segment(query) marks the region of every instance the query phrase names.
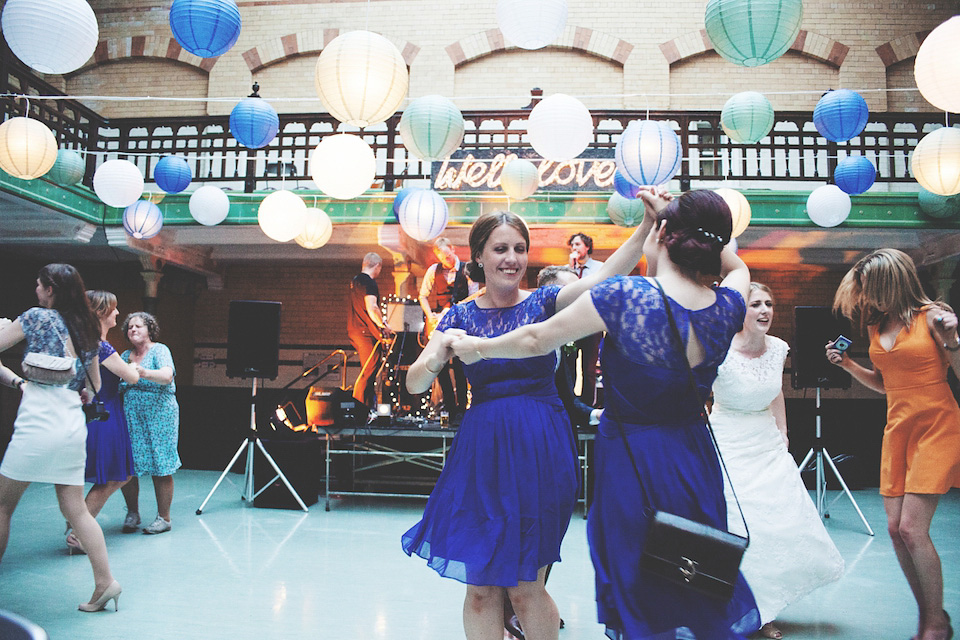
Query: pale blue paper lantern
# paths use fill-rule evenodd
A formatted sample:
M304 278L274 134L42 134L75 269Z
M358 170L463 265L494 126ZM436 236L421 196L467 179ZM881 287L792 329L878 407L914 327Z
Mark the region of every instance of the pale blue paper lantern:
M80 182L83 178L85 173L86 165L85 159L79 152L69 149L60 149L57 154L57 158L53 166L45 177L59 185L64 186L71 186Z
M165 156L158 161L154 168L154 179L158 187L165 192L171 194L179 193L186 189L190 184L192 180L192 172L189 165L185 159L175 156Z
M802 0L708 0L705 11L705 30L716 52L728 61L747 67L755 67L769 63L786 53L794 43L799 33L803 12Z
M248 97L236 105L231 112L229 120L230 131L234 138L244 146L251 149L259 149L269 144L276 136L279 129L279 116L275 109L266 101L259 97Z
M445 159L461 145L465 131L465 124L461 112L451 100L439 95L427 95L414 100L404 109L398 127L404 146L413 155L419 159L433 161Z
M617 143L615 154L616 166L626 180L638 186L653 186L666 183L679 171L682 159L681 139L666 122L648 120L630 122Z
M607 209L608 216L617 225L623 227L636 227L643 221L645 213L644 203L641 199L627 198L617 192L614 192L608 202Z
M540 185L540 174L537 165L526 159L518 158L511 161L503 168L500 178L500 187L508 197L516 201L524 200L535 193Z
M393 202L392 211L398 223L399 221L399 208L404 199L412 193L418 190L416 187L406 187L399 190L396 195Z
M140 200L125 208L122 219L125 230L128 234L137 239L148 239L157 235L163 226L163 214L157 205L146 200Z
M96 15L86 0L7 0L2 11L2 27L3 35L11 51L23 62L35 70L45 74L67 74L80 68L93 56L99 40L99 30Z
M619 170L616 170L614 174L614 179L613 183L615 192L625 198L630 199L636 198L640 190L639 186L634 184L629 181L621 174Z
M235 44L239 37L242 21L239 9L234 0L174 0L169 13L169 24L176 40L187 52L202 58L211 58L223 55Z
M933 193L922 188L918 193L918 203L922 212L928 216L938 219L944 219L954 217L960 212L960 195L945 196Z
M816 128L824 138L836 142L849 140L859 135L863 130L868 120L869 112L866 102L858 93L848 89L830 90L820 98L814 110L813 119Z
M869 159L863 156L848 156L839 162L834 171L834 183L845 192L852 195L864 193L874 184L876 177L876 169Z
M720 124L725 133L735 142L747 144L753 144L758 142L768 135L774 124L775 116L773 107L767 98L758 92L747 91L733 95L725 104L722 110Z
M429 189L421 189L413 192L402 201L399 207L399 221L404 232L412 238L421 242L427 242L439 236L446 227L448 220L448 208L446 203L436 191Z

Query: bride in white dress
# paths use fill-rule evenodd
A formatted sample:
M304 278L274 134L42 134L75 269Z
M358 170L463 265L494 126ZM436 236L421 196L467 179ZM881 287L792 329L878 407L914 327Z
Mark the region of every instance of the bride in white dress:
M769 288L762 284L751 283L744 328L735 336L714 384L714 402L710 418L717 441L749 528L750 542L742 562L741 569L755 596L763 625L759 631L766 638L781 638L782 634L773 623L778 613L789 604L819 587L839 579L843 572L844 562L821 522L815 506L803 484L795 461L788 451L785 403L782 388L783 367L789 347L782 339L767 335L773 316L774 304ZM743 535L743 525L729 485L726 489L729 529Z

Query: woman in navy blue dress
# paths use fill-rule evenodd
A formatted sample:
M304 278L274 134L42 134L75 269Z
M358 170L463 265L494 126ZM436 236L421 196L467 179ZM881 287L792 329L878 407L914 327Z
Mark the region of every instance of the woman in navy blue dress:
M607 330L603 353L606 405L596 438L594 500L589 514L588 534L596 575L598 615L610 638L634 640L661 638L724 640L738 638L760 627L754 598L741 575L731 601L715 600L641 571L640 559L652 507L726 530L727 516L720 465L700 411L701 406L688 387L687 359L692 366L700 393L705 397L745 314L744 298L749 285L749 270L731 249L722 250L729 240L732 226L729 209L719 195L709 191L691 191L671 202L645 190L646 219L657 220L643 247L648 263L648 277L614 277L601 283L550 320L518 329L503 337L487 339L447 333L448 344L467 365L485 359L538 357L578 338ZM657 282L668 296L686 351L681 352L673 337ZM720 287L701 285L704 276L718 273L724 276ZM624 447L621 427L637 464L636 473Z

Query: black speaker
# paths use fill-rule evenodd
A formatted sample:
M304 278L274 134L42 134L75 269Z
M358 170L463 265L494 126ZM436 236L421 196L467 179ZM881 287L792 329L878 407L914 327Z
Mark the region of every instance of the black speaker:
M322 480L321 476L323 467L323 442L320 438L315 437L302 440L275 440L261 439L263 445L305 504L309 506L317 502ZM255 453L254 482L257 492L268 481L273 480L254 500L254 507L300 509L299 505L279 478L273 479L276 473L271 465L258 452Z
M311 386L307 395L305 402L307 425L324 428L331 427L343 428L350 426L357 426L365 424L369 416L369 408L364 404L356 400L349 391L334 387Z
M227 364L227 377L276 379L278 373L281 302L236 300L230 302L228 325Z
M825 345L842 334L849 338L853 335L851 325L845 318L834 315L831 309L827 307L797 306L795 310L795 339L792 351L792 385L794 389L813 388L850 388L851 378L849 374L828 361L825 354Z

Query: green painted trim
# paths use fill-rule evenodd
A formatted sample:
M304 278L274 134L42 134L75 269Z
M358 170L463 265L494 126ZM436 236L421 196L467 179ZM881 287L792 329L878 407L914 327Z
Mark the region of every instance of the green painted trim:
M64 187L44 179L22 180L11 176L4 171L0 171L0 190L45 207L64 213L91 224L101 224L104 219L105 211L110 209L88 188L81 186Z

